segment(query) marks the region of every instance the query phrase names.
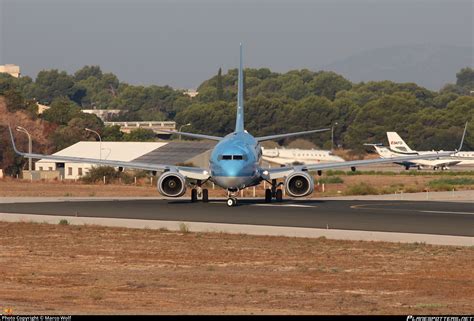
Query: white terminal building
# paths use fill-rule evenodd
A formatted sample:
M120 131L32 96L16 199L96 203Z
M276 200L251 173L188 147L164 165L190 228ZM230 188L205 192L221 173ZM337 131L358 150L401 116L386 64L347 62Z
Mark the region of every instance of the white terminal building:
M216 143L212 142L110 142L82 141L53 154L56 156L67 156L102 159L103 160L146 162L156 164L191 164L195 166L204 167L208 165L210 151ZM33 173L33 179L40 179L42 178L77 179L87 174L94 164L52 160L42 159L35 163L35 173Z
M83 141L77 143L54 154L56 156L69 156L101 159L105 160L126 161L131 161L166 144L158 142L103 142ZM76 179L86 174L94 165L87 163L63 162L48 160L39 160L35 165L35 170L44 171L60 171L64 179Z
M4 65L0 65L0 73L7 73L12 76L16 78L19 78L21 74L20 69L21 68L17 65L11 64L8 64Z

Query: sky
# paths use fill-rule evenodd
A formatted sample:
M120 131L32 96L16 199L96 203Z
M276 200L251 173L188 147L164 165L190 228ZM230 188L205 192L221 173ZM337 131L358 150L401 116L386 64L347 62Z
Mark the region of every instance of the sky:
M120 80L133 84L171 85L176 88L195 88L203 81L216 74L220 66L224 71L238 66L240 42L244 47L244 66L255 68L267 67L278 72L304 68L315 70L333 62L370 49L401 45L431 44L474 47L474 0L244 0L240 1L220 0L0 0L0 64L19 64L23 74L34 78L39 71L45 69L60 69L72 73L85 65L100 65L103 71L115 73Z

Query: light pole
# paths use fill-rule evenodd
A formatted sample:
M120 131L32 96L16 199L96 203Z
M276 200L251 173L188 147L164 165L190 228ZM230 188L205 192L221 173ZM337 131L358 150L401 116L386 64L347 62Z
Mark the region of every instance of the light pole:
M99 158L101 161L101 153L102 149L101 144L102 142L100 134L98 132L88 128L85 128L86 131L92 132L96 134L99 138L100 143L99 144L99 149L100 147L99 154Z
M180 126L179 131L180 133L183 127L191 125L191 123L186 123L188 124L182 125ZM181 133L179 136L179 140L181 141Z
M29 152L31 155L32 151L32 141L31 136L28 131L24 128L20 126L17 126L16 129L17 131L22 132L27 134L29 142ZM30 156L28 166L30 173L32 170L32 159Z
M339 124L336 121L331 128L331 151L333 151L334 143L334 127Z

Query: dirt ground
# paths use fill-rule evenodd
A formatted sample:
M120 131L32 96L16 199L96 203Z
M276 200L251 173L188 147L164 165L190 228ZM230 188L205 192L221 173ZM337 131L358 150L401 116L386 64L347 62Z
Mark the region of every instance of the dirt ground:
M99 227L0 222L0 274L2 278L0 296L0 308L12 308L14 314L76 314L80 313L137 314L376 314L465 314L474 312L474 275L471 270L474 259L474 247L456 247L355 241L238 235L215 233L183 233L158 230Z
M5 178L0 180L0 197L32 197L36 196L47 197L96 197L117 196L140 197L153 197L160 196L156 188L156 182L150 185L149 181L142 181L140 185L112 184L84 184L80 182L66 181L35 181L31 182L27 180ZM440 177L432 176L408 176L404 175L392 176L358 175L356 176L340 176L345 182L338 184L326 184L324 194L321 186L316 185L313 197L333 196L343 194L346 189L352 185L364 182L376 188L390 188L401 184L406 187L410 187L416 190L423 188L428 181ZM227 192L217 187L214 191L211 184L209 184L209 196L224 197ZM264 186L262 182L256 189L256 196L264 197ZM253 190L250 188L245 190L243 196L248 197L253 196ZM270 184L266 184L267 189ZM191 194L188 189L187 194Z

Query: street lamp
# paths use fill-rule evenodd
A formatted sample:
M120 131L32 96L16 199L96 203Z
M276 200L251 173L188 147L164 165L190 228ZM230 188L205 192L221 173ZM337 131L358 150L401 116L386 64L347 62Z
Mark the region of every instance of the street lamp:
M333 151L334 143L334 127L339 124L336 121L331 128L331 151Z
M20 126L17 126L16 129L17 131L22 132L27 134L29 142L29 152L31 155L32 151L32 141L31 136L28 131L24 128ZM32 159L30 156L29 160L29 164L28 166L30 173L32 170Z
M98 132L88 128L85 128L86 131L92 132L96 134L99 138L100 143L99 144L99 149L100 147L99 154L99 158L101 161L101 153L102 149L101 144L102 142L101 137Z
M180 126L179 131L180 132L181 132L183 127L191 125L191 123L186 123L188 124L182 125ZM179 136L179 140L181 141L181 133Z

